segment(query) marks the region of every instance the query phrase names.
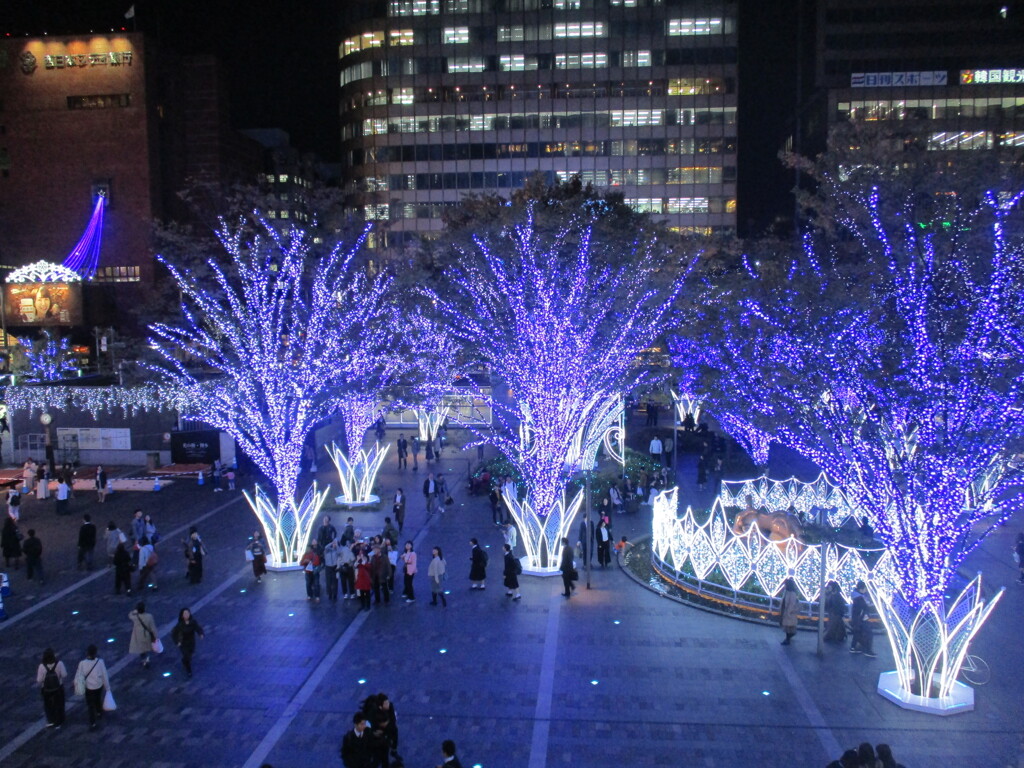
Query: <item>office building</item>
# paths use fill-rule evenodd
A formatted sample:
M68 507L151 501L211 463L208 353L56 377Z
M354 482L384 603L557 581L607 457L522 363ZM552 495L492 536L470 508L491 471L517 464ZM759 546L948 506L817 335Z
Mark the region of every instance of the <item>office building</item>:
M649 0L355 0L345 5L339 50L342 175L352 207L377 224L376 247L401 248L412 236L433 237L442 229L442 212L468 194L491 192L507 195L535 173L552 183L578 176L585 183L616 190L635 208L657 214L677 231L707 234L735 229L737 47L736 2L680 2Z

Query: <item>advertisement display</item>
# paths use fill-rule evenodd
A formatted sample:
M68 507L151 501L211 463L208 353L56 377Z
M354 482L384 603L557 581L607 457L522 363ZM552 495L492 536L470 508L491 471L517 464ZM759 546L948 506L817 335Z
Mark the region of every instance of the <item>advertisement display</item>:
M171 461L176 464L212 464L214 460L220 458L220 430L195 430L197 431L171 432Z
M60 326L77 325L82 323L82 289L80 283L56 282L32 282L28 283L8 283L4 285L6 326Z

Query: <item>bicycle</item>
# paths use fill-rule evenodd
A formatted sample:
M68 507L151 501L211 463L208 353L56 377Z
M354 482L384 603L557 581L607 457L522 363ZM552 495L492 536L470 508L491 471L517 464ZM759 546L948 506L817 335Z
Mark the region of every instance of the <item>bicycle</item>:
M960 676L967 682L973 685L984 685L989 682L991 675L990 667L986 661L979 656L967 654L960 669Z

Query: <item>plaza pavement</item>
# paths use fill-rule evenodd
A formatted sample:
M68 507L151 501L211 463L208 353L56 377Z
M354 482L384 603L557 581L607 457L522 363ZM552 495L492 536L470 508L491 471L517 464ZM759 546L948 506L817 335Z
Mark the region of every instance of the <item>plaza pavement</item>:
M337 747L359 701L371 692L386 691L395 703L406 766L424 768L440 764L439 742L453 737L464 765L497 768L664 766L820 766L859 741L887 742L907 768L936 765L1024 767L1022 611L1024 589L1015 586L1010 547L1021 521L995 534L969 563L1009 590L973 649L992 664L993 682L978 690L976 711L944 719L900 710L874 693L878 672L893 668L887 643L878 636L874 661L833 646L818 660L813 634L801 633L790 648L780 647L781 631L698 611L644 590L615 567L593 572L592 587L565 601L559 579L524 578L522 602L507 601L501 586L499 531L491 525L487 499L466 497L466 455L449 453L442 465L451 472L455 504L428 522L419 488L426 472L396 471L392 457L381 479L386 498L400 482L410 498L404 537L415 538L424 572L416 577L418 600L358 613L356 601L306 603L301 573L273 574L255 586L242 551L255 522L240 494L217 493L184 480L155 493L116 493L102 506L88 493L75 499L70 518L56 518L51 502L29 501L23 509L23 530L35 526L43 540L49 579L44 587L26 584L23 570L10 572L14 593L6 603L10 617L0 630L0 764L6 768L258 767L265 759L277 768L340 766ZM126 654L134 597L114 596L110 571L91 577L74 570L74 548L81 513L89 510L101 531L109 518L124 526L135 506L153 513L165 537L160 546L159 591L145 597L169 648L147 671ZM45 730L34 675L41 649L52 644L72 673L91 641L109 665L119 709L89 733L82 704L76 702L61 733ZM183 606L191 606L207 632L196 653L194 679L185 679L167 633ZM196 520L209 551L202 585L187 585L176 542ZM451 572L449 608L431 607L424 565L434 544L442 545ZM491 548L488 590L471 593L467 576L470 535ZM649 531L649 512L616 518L612 533L636 538ZM384 512L352 514L365 532L379 529ZM693 457L680 461L680 481L693 493Z

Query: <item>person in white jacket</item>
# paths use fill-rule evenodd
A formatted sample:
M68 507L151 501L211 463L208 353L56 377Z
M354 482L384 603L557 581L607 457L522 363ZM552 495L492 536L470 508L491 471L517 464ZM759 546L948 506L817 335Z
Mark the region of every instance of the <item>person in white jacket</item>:
M103 716L103 702L105 693L110 687L108 675L104 661L98 657L96 645L90 645L87 649L85 658L79 664L76 672L75 683L76 692L83 690L88 711L90 729L95 730L97 726L97 719Z

